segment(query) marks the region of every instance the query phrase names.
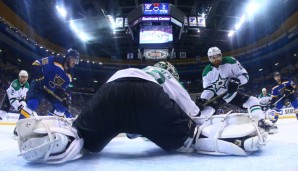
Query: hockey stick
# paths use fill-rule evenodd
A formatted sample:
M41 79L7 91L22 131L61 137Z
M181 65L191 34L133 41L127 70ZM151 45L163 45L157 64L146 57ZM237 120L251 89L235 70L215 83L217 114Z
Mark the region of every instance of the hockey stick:
M63 103L65 101L63 99L58 96L52 91L45 86L42 88L48 93L58 100Z
M224 96L228 94L228 92L227 91L211 99L203 104L202 106L205 106L213 102L214 101L218 100L218 99L223 97Z
M287 96L285 94L277 100L273 105L275 107L277 104L279 102Z

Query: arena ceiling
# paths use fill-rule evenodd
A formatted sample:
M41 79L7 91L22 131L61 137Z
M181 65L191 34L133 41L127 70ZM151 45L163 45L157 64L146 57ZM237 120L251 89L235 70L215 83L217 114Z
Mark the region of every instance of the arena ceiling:
M200 32L193 28L185 28L180 40L174 39L173 43L175 50L186 52L188 57L205 56L207 51L210 46L219 46L224 52L253 43L265 36L272 33L292 14L297 11L298 3L294 0L258 0L260 7L251 17L247 19L237 31L233 37L228 37L229 30L234 29L235 24L239 23L243 14L251 15L252 11L246 11L247 4L253 0L151 0L55 0L3 0L3 2L35 30L40 35L44 38L64 48L74 47L88 55L109 58L116 55L120 58L126 58L126 53L131 52L137 53L138 45L138 40L132 40L126 28L118 29L114 34L107 19L108 14L114 17L125 17L140 4L147 3L170 3L175 6L188 16L193 16L205 14L206 18L206 28L200 28ZM71 29L70 24L71 20L80 25L80 30L92 38L92 40L84 42L78 38L78 34ZM65 19L58 15L56 5L62 3L68 13Z

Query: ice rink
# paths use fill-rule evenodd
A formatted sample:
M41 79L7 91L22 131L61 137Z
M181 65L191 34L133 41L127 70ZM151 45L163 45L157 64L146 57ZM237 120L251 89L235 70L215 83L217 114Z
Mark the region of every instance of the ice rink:
M149 141L146 141L141 138L130 140L124 137L117 137L100 153L85 156L78 160L57 165L51 165L36 163L30 163L17 156L19 152L17 146L17 142L12 133L15 125L4 125L2 121L0 125L0 171L24 171L31 170L78 171L82 170L87 171L135 171L142 171L146 170L151 171L171 171L176 170L193 171L197 170L204 171L234 171L238 170L243 171L298 171L298 120L293 119L280 119L277 124L279 131L276 135L268 135L268 140L267 144L261 151L246 157L228 156L215 156L203 155L195 153L188 154L174 153L169 153L165 152Z

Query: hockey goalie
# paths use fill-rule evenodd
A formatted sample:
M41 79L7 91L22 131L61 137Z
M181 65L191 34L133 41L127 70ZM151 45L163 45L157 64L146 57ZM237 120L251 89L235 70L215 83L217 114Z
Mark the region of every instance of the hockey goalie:
M208 111L206 106L202 112L197 105L192 101L187 92L178 82L179 76L174 66L167 62L159 62L153 66L149 66L143 69L130 68L117 71L108 81L99 88L83 110L73 122L69 122L63 118L38 116L34 111L29 111L31 118L20 120L17 124L17 130L19 134L19 138L18 142L20 151L23 158L29 161L52 163L61 163L79 158L84 154L90 152L94 153L99 152L114 138L120 133L138 134L144 136L162 149L171 152L175 151L187 153L196 152L210 154L239 155L247 155L254 151L260 150L265 144L266 134L255 123L254 119L247 114L229 114L217 116L211 116L213 112Z
M203 117L193 118L198 125L194 130L193 136L188 137L184 142L183 146L175 150L175 151L188 153L193 152L212 155L237 155L244 156L261 149L265 145L266 135L267 135L262 129L258 128L254 120L246 114L236 113L230 113L232 114L218 115L210 117ZM54 164L59 163L63 163L67 161L78 159L89 150L84 149L84 140L80 135L75 127L72 126L70 122L63 118L59 118L54 116L38 116L38 118L34 117L18 121L17 128L19 133L18 146L19 144L20 155L26 160L33 162L41 162Z

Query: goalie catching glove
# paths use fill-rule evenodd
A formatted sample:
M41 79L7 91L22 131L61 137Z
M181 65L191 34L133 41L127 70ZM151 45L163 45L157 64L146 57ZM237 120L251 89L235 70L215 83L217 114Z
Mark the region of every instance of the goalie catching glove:
M56 117L48 116L41 116L37 118L34 117L26 119L19 120L17 123L17 130L19 138L18 143L20 154L26 160L36 162L41 162L53 164L74 160L79 158L83 155L80 153L84 143L83 139L79 136L77 130L65 119Z

